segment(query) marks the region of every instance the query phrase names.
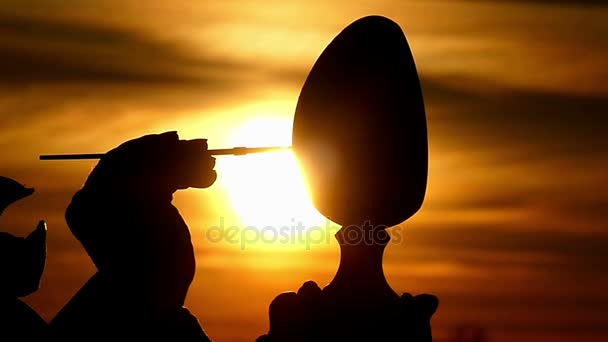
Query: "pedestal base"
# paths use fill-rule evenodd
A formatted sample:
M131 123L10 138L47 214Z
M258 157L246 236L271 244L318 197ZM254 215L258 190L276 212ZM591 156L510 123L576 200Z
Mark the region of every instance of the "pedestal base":
M309 281L304 283L297 293L289 292L281 294L271 303L269 311L270 321L270 330L268 334L258 338L258 342L299 341L403 341L432 342L430 320L438 305L437 297L430 295L421 295L414 297L407 293L400 296L391 289L385 278L382 267L383 252L390 239L389 235L383 230L367 229L363 226L352 225L343 228L335 235L341 246L341 256L340 265L334 278L322 291L316 283Z

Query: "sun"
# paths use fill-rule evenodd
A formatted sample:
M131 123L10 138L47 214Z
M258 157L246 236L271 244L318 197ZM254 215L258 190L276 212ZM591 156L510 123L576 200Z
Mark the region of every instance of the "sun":
M299 225L305 229L313 227L321 227L326 224L326 220L313 206L300 169L295 156L291 150L280 151L240 156L218 158L216 166L219 175L218 180L226 190L232 206L239 217L243 226L260 231L285 228ZM291 142L292 119L277 117L259 117L241 125L239 129L234 130L233 146L245 146L249 147L264 146L289 146Z

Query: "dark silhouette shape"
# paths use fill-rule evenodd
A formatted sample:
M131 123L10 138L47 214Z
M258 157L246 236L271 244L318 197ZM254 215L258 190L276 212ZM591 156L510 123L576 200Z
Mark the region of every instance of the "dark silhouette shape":
M0 216L3 212L9 205L34 193L34 189L26 187L14 180L6 177L0 176Z
M391 289L384 276L382 265L383 252L390 239L385 229L401 223L418 211L423 202L426 189L428 162L428 141L423 97L413 57L406 39L399 25L385 17L369 16L356 21L344 29L325 49L313 67L302 89L296 110L293 132L293 147L302 166L316 207L322 214L344 227L335 235L341 246L341 258L339 268L333 280L322 290L312 282L305 283L298 293L280 294L270 305L270 332L259 341L336 341L359 340L382 341L432 341L430 320L438 305L437 297L430 295L413 296L407 293L400 296Z
M45 267L46 253L46 226L44 221L40 221L35 229L25 238L17 237L5 232L0 232L0 341L37 341L46 338L47 324L33 309L19 299L37 291L40 285L40 280ZM0 214L8 205L33 193L35 189L27 188L10 178L0 177Z
M206 140L179 140L176 131L147 135L127 142L105 154L91 173L83 187L74 196L66 211L67 222L74 236L80 241L99 270L62 309L50 324L52 336L57 339L85 341L96 340L152 340L209 341L197 319L183 305L195 271L195 258L189 230L177 209L171 204L173 192L191 187L204 188L212 185L216 178L214 167L215 159L208 155Z
M344 29L326 48L315 63L302 88L297 105L293 127L293 147L303 167L307 181L310 185L314 204L323 215L344 226L369 221L374 225L394 226L401 223L418 211L422 204L426 189L428 163L427 132L423 97L415 64L407 41L401 29L395 22L383 17L371 16L356 21Z

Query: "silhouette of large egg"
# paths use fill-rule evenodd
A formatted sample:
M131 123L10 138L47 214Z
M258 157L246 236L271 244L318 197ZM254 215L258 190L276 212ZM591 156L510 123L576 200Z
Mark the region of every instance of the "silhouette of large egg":
M328 218L341 225L361 224L367 221L374 225L393 226L403 222L418 211L424 199L427 181L428 153L427 131L423 97L414 60L405 36L399 25L387 18L379 16L370 16L359 19L345 28L326 48L315 63L302 88L296 110L293 129L293 147L300 163L317 209Z

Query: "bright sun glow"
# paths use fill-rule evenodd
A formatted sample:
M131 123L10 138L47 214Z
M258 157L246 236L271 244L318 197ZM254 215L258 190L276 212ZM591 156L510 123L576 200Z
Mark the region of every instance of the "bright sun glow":
M275 227L292 226L301 222L304 227L323 226L327 220L316 210L312 204L296 159L292 151L279 151L266 153L235 157L226 157L218 158L216 168L220 176L218 180L226 188L232 205L241 219L243 225L253 227L260 230L266 227ZM249 147L278 145L287 147L291 142L291 118L274 117L258 118L243 124L234 134L234 146L245 146Z

